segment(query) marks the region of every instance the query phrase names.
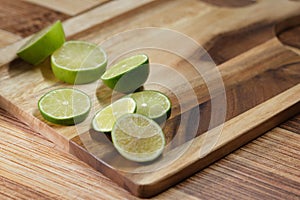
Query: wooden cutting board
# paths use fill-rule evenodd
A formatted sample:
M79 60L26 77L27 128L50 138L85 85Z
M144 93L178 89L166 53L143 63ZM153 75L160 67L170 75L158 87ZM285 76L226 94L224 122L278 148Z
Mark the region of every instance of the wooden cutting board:
M164 129L168 143L162 157L152 163L140 164L127 161L118 155L107 136L92 131L90 125L93 111L86 121L76 126L60 126L48 123L41 116L37 108L37 100L46 92L56 88L73 86L62 83L53 76L48 60L38 66L32 66L15 57L16 50L25 42L23 40L0 50L0 105L66 151L70 152L137 196L148 197L158 193L208 165L267 131L300 111L300 59L297 41L285 41L284 33L300 24L300 3L285 0L267 1L244 1L244 3L202 0L176 1L160 1L142 0L144 1L110 2L63 22L68 39L85 40L102 44L111 59L119 55L123 48L141 44L145 46L162 41L161 35L138 34L120 41L110 39L112 35L128 30L147 27L163 27L183 33L205 47L217 65L213 70L200 74L185 60L168 52L151 49L139 50L148 53L152 64L150 78L145 85L145 89L157 89L167 94L171 99L173 106L171 117L165 124ZM112 91L99 82L91 84L75 86L91 95L94 112L111 102ZM190 59L204 67L208 62L206 54L196 49L189 49L183 44L183 53ZM162 67L157 67L157 63L167 66L169 70L178 72L185 78L182 82L172 77L169 71ZM165 46L171 46L178 41L172 37L163 37ZM224 89L218 83L214 71L219 71L223 81ZM168 88L157 83L167 81ZM191 100L191 94L197 97ZM225 121L221 121L223 112Z

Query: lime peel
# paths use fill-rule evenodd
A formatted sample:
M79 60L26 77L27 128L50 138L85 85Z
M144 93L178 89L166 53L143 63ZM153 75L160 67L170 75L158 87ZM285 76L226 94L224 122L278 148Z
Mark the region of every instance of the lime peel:
M110 88L119 92L125 93L129 93L134 91L143 85L146 81L149 75L149 60L147 55L143 54L138 54L127 58L126 58L120 61L108 69L101 77L101 79L105 85L106 85Z
M48 27L43 29L37 33L35 34L22 46L20 48L17 52L17 55L24 60L29 63L36 65L40 63L46 59L49 56L57 49L62 46L65 41L65 34L61 22L58 20L52 25Z

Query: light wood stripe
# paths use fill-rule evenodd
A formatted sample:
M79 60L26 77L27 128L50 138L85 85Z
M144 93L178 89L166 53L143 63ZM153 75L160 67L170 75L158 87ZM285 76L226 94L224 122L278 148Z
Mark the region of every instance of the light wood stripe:
M0 48L2 48L19 40L23 38L22 37L17 35L4 30L0 29Z
M73 16L85 11L94 7L102 4L111 0L63 0L65 1L59 0L23 0L29 2L46 7L63 13Z
M0 108L0 135L1 139L0 146L0 199L68 199L72 198L83 199L139 199L120 188L107 178L72 156L66 153L53 149L54 144L46 140L41 136ZM300 171L295 169L292 165L299 164L299 160L292 163L291 159L300 158L299 142L300 135L281 128L275 128L263 136L257 139L214 164L154 198L155 199L239 199L244 196L253 199L296 199L300 197L299 182L295 182L296 178L300 176ZM272 155L274 151L280 152L286 156ZM43 181L51 185L44 184Z
M25 199L58 199L62 197L69 198L90 199L91 197L99 199L138 199L116 185L109 179L80 161L76 158L69 154L53 149L54 144L46 140L40 135L32 130L2 109L0 107L0 135L1 139L0 144L0 162L2 163L0 166L0 199L12 198ZM180 197L193 200L198 199L181 191L179 190L171 190L161 195L156 199L166 199L171 195L175 197Z

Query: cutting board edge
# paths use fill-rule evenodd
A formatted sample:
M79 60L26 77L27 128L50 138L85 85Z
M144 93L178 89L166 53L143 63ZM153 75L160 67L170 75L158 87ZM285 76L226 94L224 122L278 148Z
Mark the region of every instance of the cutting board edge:
M47 139L54 143L57 148L69 152L69 140L61 135L62 134L57 134L57 132L46 123L35 117L29 113L28 113L24 111L19 107L10 101L8 100L0 94L0 104L3 109L4 109L13 116L15 117L23 123L27 125L35 131L39 133Z
M249 129L236 134L226 143L222 143L206 155L200 156L200 154L197 160L195 155L189 164L183 164L179 170L174 173L170 173L156 179L145 184L142 184L132 178L127 174L111 168L111 167L100 161L92 155L85 151L87 150L70 139L70 153L75 156L114 181L121 187L127 190L136 196L146 198L154 196L160 193L211 164L260 136L269 130L300 112L300 98L296 96L296 100L290 102L289 104L285 105L283 109L275 113L269 118L260 120ZM284 97L286 93L291 93L295 87L299 91L300 83L290 89L247 111L241 114L245 116L254 109L260 108L266 103L271 103L279 98L283 101L287 97ZM201 143L203 137L200 137L193 139L192 143ZM232 124L240 115L224 123L227 124ZM270 112L270 110L265 110L265 112ZM256 114L255 111L252 115ZM148 174L144 175L148 177Z

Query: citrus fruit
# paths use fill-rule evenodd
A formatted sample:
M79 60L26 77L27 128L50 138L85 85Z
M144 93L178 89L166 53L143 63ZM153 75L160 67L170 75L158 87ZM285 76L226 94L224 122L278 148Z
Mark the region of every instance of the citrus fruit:
M117 118L127 113L131 113L135 112L136 108L136 104L134 100L131 98L123 98L114 102L96 113L93 119L92 124L94 130L102 132L111 132L113 126Z
M165 144L165 137L163 132L159 125L154 121L150 119L143 115L138 114L126 114L117 119L113 127L112 132L112 138L113 144L119 153L124 157L129 160L137 162L146 162L151 161L157 158L162 154Z
M67 83L76 84L83 84L92 82L100 78L100 76L104 73L106 66L107 62L107 58L106 54L103 49L99 46L95 44L83 41L68 41L63 44L63 46L58 49L52 54L51 59L51 64L52 70L55 76L59 79Z
M146 91L142 91L130 94L129 96L134 99L137 105L137 108L136 113L138 113L146 116L158 122L160 122L164 121L169 117L171 110L171 103L168 97L162 93L157 91L151 90L144 90Z
M144 84L146 81L148 77L149 73L149 60L147 55L143 54L139 54L124 59L120 61L108 69L101 77L103 83L112 89L120 92L127 93L134 91Z
M52 25L40 31L34 35L17 51L17 55L20 57L24 60L34 65L41 63L44 60L50 55L57 49L62 46L65 41L65 36L64 31L62 25L60 21L57 21Z
M64 88L56 89L51 91L47 93L41 97L38 103L38 107L43 117L47 120L51 122L56 124L67 125L71 125L79 123L83 121L87 117L91 107L91 102L89 96L81 91L76 89Z

